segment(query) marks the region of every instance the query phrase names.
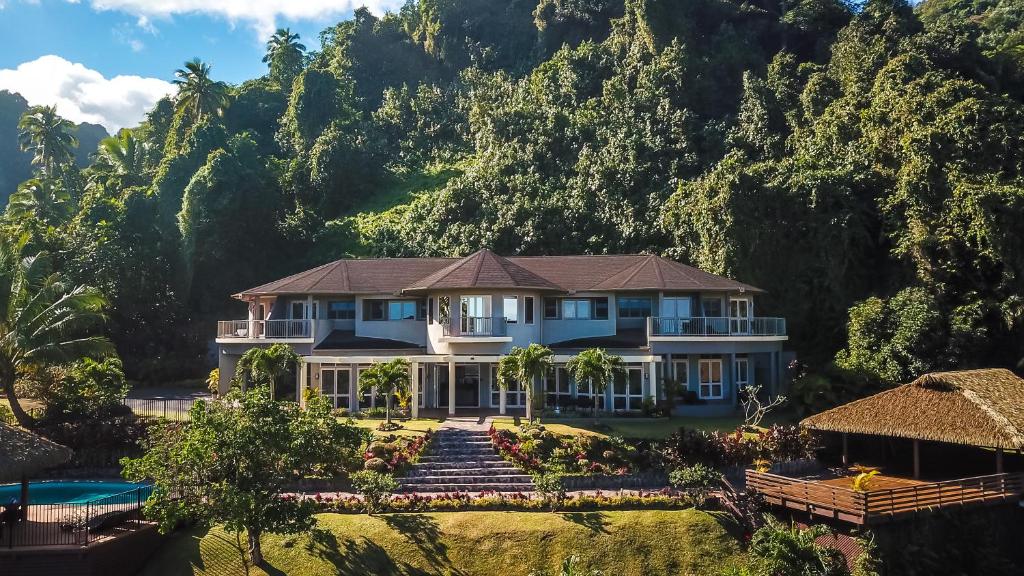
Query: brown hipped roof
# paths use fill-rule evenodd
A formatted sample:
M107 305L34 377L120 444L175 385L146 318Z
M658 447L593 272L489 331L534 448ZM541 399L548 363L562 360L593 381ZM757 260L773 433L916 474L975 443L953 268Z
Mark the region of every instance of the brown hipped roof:
M895 437L985 447L1024 450L1024 381L1006 369L981 369L926 374L913 382L840 406L805 419L800 424L814 430Z
M653 255L598 255L503 257L485 249L464 258L397 258L340 260L241 292L237 297L283 294L376 294L425 291L433 289L483 289L524 288L562 292L663 290L668 291L741 291L760 293L758 288Z

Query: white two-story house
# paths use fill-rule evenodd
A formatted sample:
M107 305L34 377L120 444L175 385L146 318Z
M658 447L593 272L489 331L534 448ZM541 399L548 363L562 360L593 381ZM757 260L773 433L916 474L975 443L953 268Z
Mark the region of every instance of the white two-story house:
M653 255L503 257L485 249L463 258L343 259L236 294L249 307L246 319L219 322L217 335L222 390L226 390L238 360L248 348L281 342L290 344L302 358L296 379L298 398L305 387L320 389L337 406L355 411L382 402L372 394L357 394L358 373L374 362L400 357L409 360L415 397L413 414L425 409L449 413L497 411L503 394L509 412L522 412L527 397L520 387L500 390L495 375L498 361L514 347L542 343L554 351L555 370L535 385L535 396L554 409L593 404L592 389L571 379L563 366L573 355L586 348L601 347L623 358L629 371L609 385L599 403L608 411L639 411L645 399L663 399L666 378L680 383L686 390L678 410L708 416L734 411L740 387L756 383L777 391L782 373L782 346L787 339L784 319L755 316L755 296L763 292L757 288Z

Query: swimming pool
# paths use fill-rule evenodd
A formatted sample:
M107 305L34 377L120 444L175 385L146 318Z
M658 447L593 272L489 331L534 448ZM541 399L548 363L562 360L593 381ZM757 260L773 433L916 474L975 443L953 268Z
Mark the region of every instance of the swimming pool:
M146 499L152 491L151 485L121 481L59 480L55 481L34 481L29 483L29 504L52 504L61 503L82 504L97 499L122 493L139 488L143 488L141 496ZM20 484L0 485L0 505L10 502L12 498L20 499Z

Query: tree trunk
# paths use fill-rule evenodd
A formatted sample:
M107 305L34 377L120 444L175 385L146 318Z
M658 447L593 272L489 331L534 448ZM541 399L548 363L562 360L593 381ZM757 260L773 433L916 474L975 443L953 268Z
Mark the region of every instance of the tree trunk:
M531 385L527 390L526 418L528 423L532 423L533 419L532 415L533 409L533 391Z
M391 400L391 393L386 393L385 401L386 407L386 424L389 425L391 424L390 412Z
M5 395L9 403L12 412L19 425L25 428L31 428L35 420L21 407L20 402L15 393L14 387L15 383L15 379L12 375L4 374L3 378L3 382L5 390Z
M599 402L598 396L595 390L594 393L594 413L593 413L595 425L599 424L598 408Z
M248 539L248 550L250 561L253 566L262 566L264 560L263 558L260 540L260 536L261 534L259 530L247 529Z

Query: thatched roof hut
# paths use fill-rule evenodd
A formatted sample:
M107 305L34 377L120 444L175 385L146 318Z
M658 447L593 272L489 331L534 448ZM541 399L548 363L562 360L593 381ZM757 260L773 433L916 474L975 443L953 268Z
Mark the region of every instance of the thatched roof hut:
M71 449L46 439L31 432L0 422L0 482L7 482L20 480L43 469L59 465L68 461L72 455Z
M1024 450L1024 380L1005 369L980 369L927 374L910 383L832 409L804 419L800 424L812 430L881 436L1008 450Z

